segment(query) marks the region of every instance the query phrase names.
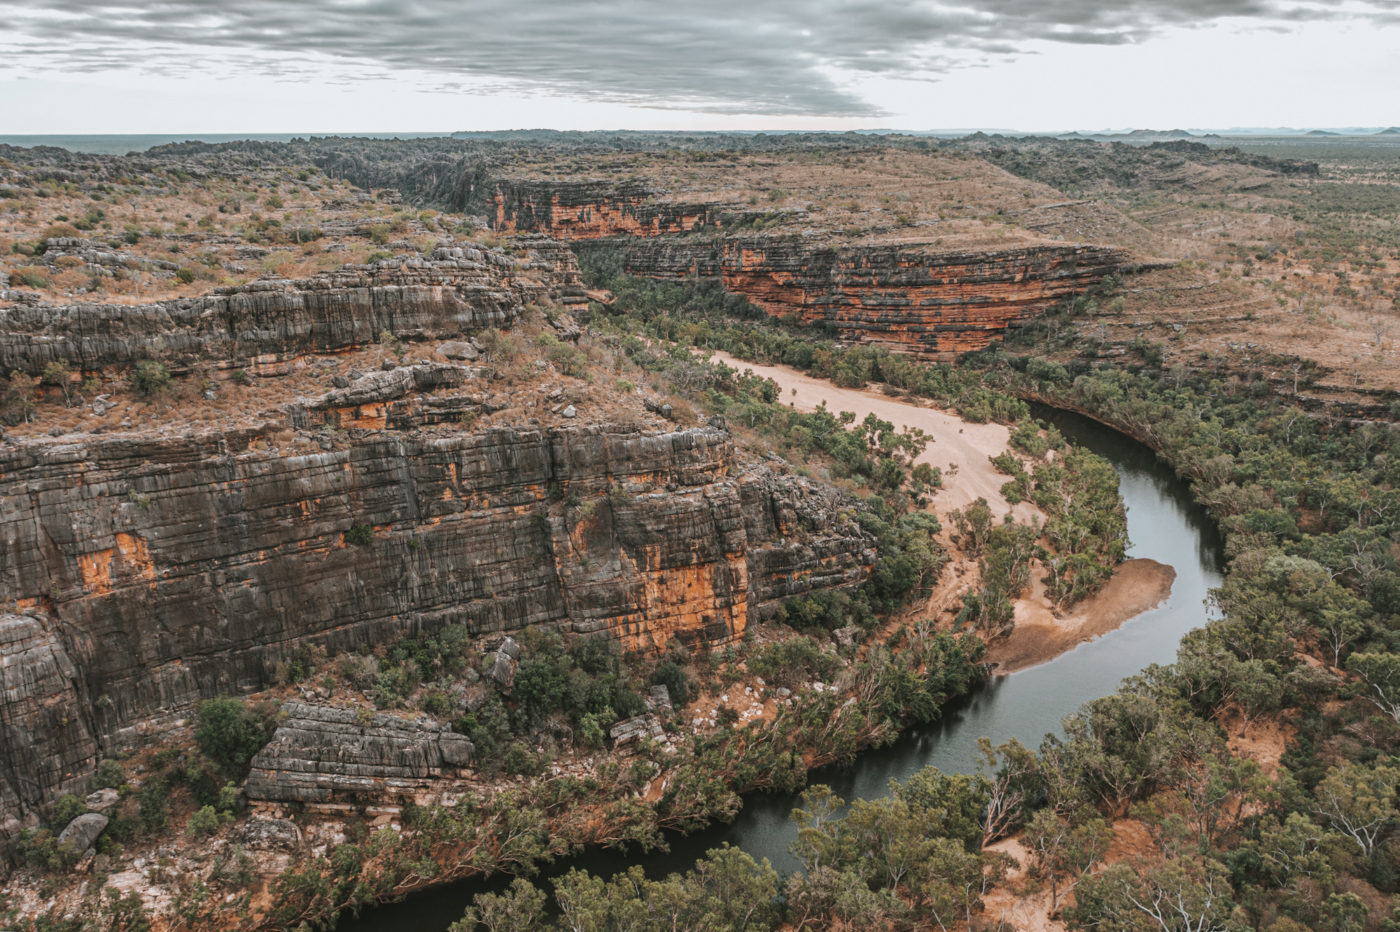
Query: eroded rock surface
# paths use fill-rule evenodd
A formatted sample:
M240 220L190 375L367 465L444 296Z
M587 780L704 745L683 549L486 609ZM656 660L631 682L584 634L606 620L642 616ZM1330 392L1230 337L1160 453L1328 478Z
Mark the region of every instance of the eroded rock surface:
M710 278L775 315L828 326L844 340L880 345L928 358L946 358L987 346L1012 324L1044 312L1062 298L1086 291L1108 276L1135 267L1132 257L1121 249L1060 243L1006 250L950 251L917 245L836 246L800 236L714 240L695 239L633 245L627 250L626 267L633 274L664 279Z
M156 355L179 367L202 360L244 365L267 358L284 359L311 353L329 353L375 342L385 330L402 339L447 339L481 328L510 326L529 303L545 299L567 306L586 302L573 254L556 242L538 236L526 239L520 255L474 248L441 247L428 259L415 257L383 260L370 265L351 265L303 280L261 280L215 291L207 296L142 305L75 304L71 305L19 304L0 310L0 372L16 370L38 376L51 361L64 360L78 369L124 368Z
M296 702L283 705L284 718L269 744L254 757L246 788L249 798L257 801L315 803L378 799L398 795L406 798L469 765L474 753L471 741L430 719L406 719L386 714L367 715L361 710Z
M84 790L100 755L93 731L92 699L86 694L85 683L52 622L33 614L0 614L0 849L22 829L37 824L36 808L60 796Z
M8 615L2 628L6 689L0 709L5 738L0 757L15 764L5 790L4 818L18 818L61 792L82 790L98 758L98 742L120 742L124 730L191 707L198 699L265 687L275 666L310 644L340 653L459 623L481 636L538 626L617 639L627 649L660 651L673 641L724 643L793 593L861 583L874 559L873 541L847 515L848 502L821 486L739 463L727 432L713 427L650 434L633 427L505 428L442 435L365 430L339 449L302 453L285 422L255 428L201 435L108 434L68 443L39 438L0 447L0 598L43 608L50 620Z

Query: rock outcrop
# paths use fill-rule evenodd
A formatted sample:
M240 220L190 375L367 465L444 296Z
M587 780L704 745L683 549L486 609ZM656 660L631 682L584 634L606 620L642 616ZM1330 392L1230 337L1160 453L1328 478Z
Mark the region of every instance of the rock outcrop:
M842 233L754 235L720 231L727 225L742 225L744 212L716 204L669 201L663 193L640 183L495 179L479 175L470 187L469 205L482 209L495 229L507 232L531 231L568 241L640 239L626 247L625 269L635 275L666 279L711 279L773 314L828 325L840 339L877 344L926 358L945 359L987 346L1015 322L1040 314L1064 297L1085 292L1106 277L1138 265L1123 249L1051 241L1015 248L956 249L925 242L852 243ZM695 232L705 226L711 235Z
M304 280L260 280L241 286L218 289L206 296L136 306L92 304L56 305L24 303L0 309L0 372L21 371L37 377L51 361L62 360L81 370L122 369L155 355L178 367L205 361L245 366L315 353L330 353L374 343L385 330L404 340L444 340L487 327L507 327L516 320L528 303L546 301L567 306L587 303L572 252L545 237L525 237L520 255L461 246L437 248L430 259L415 257L381 260L370 265L351 265Z
M752 237L717 240L691 238L629 246L625 261L628 272L648 277L677 280L703 278L721 281L728 291L741 295L772 314L825 325L842 339L885 346L924 357L942 359L986 347L1013 323L1043 312L1064 297L1085 292L1107 276L1134 266L1128 253L1105 247L1055 244L998 251L944 251L917 245L834 246L805 237Z
M619 236L650 237L691 231L697 227L719 223L720 211L716 205L672 202L659 198L656 192L643 184L576 181L497 180L481 187L476 196L484 202L475 205L484 211L495 229L505 232L533 231L567 241Z
M202 436L106 435L76 441L34 440L0 445L0 599L31 607L36 614L6 617L0 649L6 687L0 698L3 821L29 819L35 806L85 787L102 747L123 743L129 730L188 709L201 698L258 688L301 647L359 650L455 622L483 636L537 626L617 639L625 648L655 652L674 641L724 643L788 596L810 588L859 584L874 560L873 541L841 513L846 503L821 486L739 466L727 432L711 428L648 434L636 428L498 429L461 433L365 431L335 449L306 451L286 422Z
M93 731L94 703L55 626L33 614L0 614L0 849L23 829L37 824L37 807L66 794L85 790L99 758L99 747Z
M412 799L415 793L428 790L434 782L453 777L470 764L475 752L471 741L428 718L406 719L386 714L366 714L361 710L295 702L283 705L284 717L270 742L254 757L246 788L249 798L257 801L307 803L380 801L392 797Z

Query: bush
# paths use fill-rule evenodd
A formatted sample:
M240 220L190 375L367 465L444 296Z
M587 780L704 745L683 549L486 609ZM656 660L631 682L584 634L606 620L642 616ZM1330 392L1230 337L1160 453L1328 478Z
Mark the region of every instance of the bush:
M140 361L128 375L128 379L132 387L138 394L148 397L154 395L168 386L171 380L171 375L167 366L161 362L149 359Z
M201 837L210 835L232 820L232 816L226 812L221 812L211 805L206 805L192 815L186 830L186 834L195 837Z
M680 665L674 661L669 660L660 664L656 669L652 678L652 683L665 686L668 690L673 707L682 708L688 703L690 679Z
M126 775L123 767L118 761L111 759L105 759L97 766L95 786L99 789L111 788L118 789L126 783Z
M68 825L72 820L88 811L83 799L73 795L68 795L61 798L55 806L51 816L52 825L60 829Z
M50 280L40 268L32 266L26 266L15 270L10 275L10 285L17 287L25 287L37 290L43 290L49 287Z
M542 755L535 752L522 740L512 741L507 749L503 763L504 770L509 774L525 776L537 776L543 773L545 768L545 762Z
M344 535L346 543L358 546L364 546L373 542L373 527L368 524L356 524L347 530Z
M168 801L169 787L165 779L153 776L147 779L140 790L139 816L142 829L148 834L154 834L164 829L169 821Z
M197 710L196 743L203 754L220 766L225 775L235 780L242 779L252 758L270 739L270 730L267 723L240 700L233 697L222 697L201 702Z
M59 843L55 835L47 829L28 829L21 832L16 841L15 854L18 861L34 869L47 872L57 872L71 869L81 853L76 851L71 842Z
M182 267L176 271L175 276L182 284L191 284L195 279L195 274L191 269Z

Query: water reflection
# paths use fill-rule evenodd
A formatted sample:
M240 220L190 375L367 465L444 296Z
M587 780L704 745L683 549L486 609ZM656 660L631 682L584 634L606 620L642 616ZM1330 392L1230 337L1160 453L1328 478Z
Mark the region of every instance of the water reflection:
M1131 557L1147 557L1173 566L1177 574L1168 602L1125 623L1120 629L1035 668L994 679L973 696L948 709L940 723L908 732L888 748L865 752L857 763L813 772L812 781L829 784L843 798L885 796L890 780L902 780L928 764L948 772L973 772L981 766L976 740L984 736L999 744L1014 737L1033 747L1047 734L1060 732L1062 719L1088 701L1114 691L1123 679L1152 663L1172 663L1181 636L1207 619L1205 600L1210 589L1220 584L1223 558L1219 533L1203 509L1191 501L1186 485L1147 448L1086 418L1038 406L1035 415L1056 425L1067 437L1110 460L1118 471L1127 513ZM606 875L639 862L655 877L692 866L705 851L724 842L744 848L756 858L767 858L784 874L798 867L786 850L796 834L788 815L798 799L794 794L750 796L736 820L684 838L673 838L669 853L591 852L545 871L545 877L575 866ZM381 907L340 928L366 932L404 928L443 929L458 918L473 894L498 885L476 881L429 891L403 903Z

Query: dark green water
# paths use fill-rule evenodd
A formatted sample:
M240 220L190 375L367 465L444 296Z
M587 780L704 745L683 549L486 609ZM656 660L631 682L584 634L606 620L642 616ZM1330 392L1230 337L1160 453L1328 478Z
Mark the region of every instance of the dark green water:
M1130 620L1117 630L1038 667L992 680L961 705L948 709L939 725L907 732L891 747L865 753L857 763L812 772L812 782L826 783L845 798L886 796L890 780L902 780L928 764L950 773L978 770L977 739L986 735L998 744L1013 737L1034 748L1047 733L1060 732L1062 719L1090 700L1115 691L1121 681L1152 663L1172 663L1182 635L1205 622L1207 591L1220 584L1223 559L1218 532L1204 511L1190 499L1186 486L1144 446L1083 417L1040 407L1035 415L1056 424L1067 437L1112 461L1119 474L1131 542L1129 557L1147 557L1173 566L1177 573L1170 598L1164 605ZM788 815L797 802L795 794L749 796L736 820L687 837L672 838L670 852L588 852L545 870L546 877L576 866L604 875L640 862L653 877L688 868L709 849L725 842L743 848L756 858L766 858L783 874L798 867L786 850L796 834ZM463 882L416 895L400 903L379 907L338 927L356 932L384 932L407 928L441 931L458 918L475 893L503 885L499 883Z

